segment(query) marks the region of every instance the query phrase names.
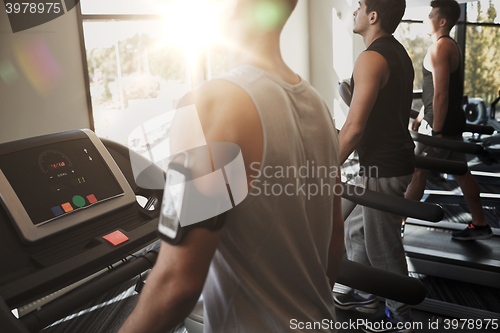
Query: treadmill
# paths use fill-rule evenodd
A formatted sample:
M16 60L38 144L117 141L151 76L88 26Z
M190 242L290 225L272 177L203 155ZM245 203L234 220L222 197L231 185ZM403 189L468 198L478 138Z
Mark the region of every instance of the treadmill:
M406 222L404 237L404 245L412 267L418 272L430 275L458 280L500 289L500 229L493 228L495 236L490 240L465 242L451 239L451 231L461 230L465 227L464 223L442 222L433 223L410 218ZM432 184L432 179L427 180L433 187L425 192L423 201L431 203L444 204L450 218L454 215L460 215L454 219L460 222L464 220L463 215L467 213L459 208L452 212L452 206L445 206L449 204L465 204L465 198L452 191L459 186L454 182ZM481 145L463 142L451 142L451 140L430 137L412 132L413 139L428 145L449 149L477 156L484 154L484 149ZM475 175L482 189L488 192L498 191L499 178L497 174L480 172ZM481 199L484 206L500 206L500 196L496 193L482 193ZM439 172L447 172L442 170L432 170ZM453 178L445 174L445 178ZM487 133L492 133L491 128ZM486 216L491 218L495 216Z
M451 231L462 230L465 225L451 222L431 223L424 221L409 218L406 223L403 242L410 266L410 271L440 277L478 284L495 288L500 288L500 230L494 230L495 235L492 239L480 241L457 241L451 239Z
M409 271L432 277L448 279L449 283L443 283L442 289L455 288L453 284L468 283L462 285L471 290L479 290L474 294L493 294L500 289L500 229L492 227L495 237L487 240L469 241L452 240L451 232L465 229L465 220L471 218L465 207L465 199L454 191L459 186L454 182L447 181L453 176L444 173L445 183L441 179L436 182L429 177L423 201L443 205L445 212L445 220L437 223L431 223L409 217L406 222L403 242L408 259ZM477 171L472 162L470 168L480 187L483 206L494 208L484 210L487 221L497 219L496 208L500 206L500 196L498 196L499 174L494 173L498 167L494 167L490 172ZM421 308L445 314L455 314L460 313L462 318L491 318L500 319L500 311L497 304L491 306L495 311L485 311L462 306L447 304L440 304L426 299ZM463 145L472 145L470 150L477 149L477 145L463 143ZM433 284L439 284L440 280L435 280ZM499 303L494 300L490 303ZM477 161L477 157L472 160ZM452 281L461 281L456 283Z
M157 225L164 184L164 171L136 153L133 159L141 165L134 172L129 153L127 148L108 140L100 140L91 130L77 130L0 144L0 260L0 326L10 332L36 332L114 287L139 275L155 263L157 252ZM148 186L148 182L160 184L161 191ZM146 204L140 205L136 199L138 195L146 199ZM10 310L19 320L10 315Z

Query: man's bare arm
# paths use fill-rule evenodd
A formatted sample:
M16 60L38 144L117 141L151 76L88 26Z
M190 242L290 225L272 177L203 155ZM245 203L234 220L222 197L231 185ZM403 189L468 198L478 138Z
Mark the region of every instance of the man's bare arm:
M434 119L432 129L437 132L442 131L447 114L449 99L448 91L449 87L450 65L450 46L447 40L441 40L430 51L430 61L432 69L434 90L433 107Z
M378 53L373 51L364 51L358 58L354 67L353 76L355 84L350 108L346 122L341 130L339 135L340 147L340 164L342 165L355 148L362 136L369 116L377 98L379 92L386 84L390 73L388 64L384 57Z
M422 120L423 120L425 114L424 112L424 108L422 108L419 112L419 113L415 120L413 121L412 126L412 130L414 131L418 131L419 128Z
M207 229L195 229L190 231L180 245L173 246L163 242L155 265L148 277L145 285L140 295L137 305L118 333L168 332L181 322L193 309L201 293L207 275L211 260L219 242L220 232L214 232Z
M194 229L189 232L186 238L180 245L172 246L163 242L156 264L148 278L135 309L123 326L119 333L140 332L165 332L174 327L187 316L194 306L202 290L207 275L211 260L219 242L220 232L212 232L206 229ZM227 81L209 81L193 92L186 95L179 103L178 109L192 104L196 106L200 120L207 143L214 142L231 142L240 146L246 166L255 161L261 162L263 146L263 139L259 116L252 101L246 92L237 86ZM190 161L196 160L195 156L190 157ZM185 129L189 134L189 127Z

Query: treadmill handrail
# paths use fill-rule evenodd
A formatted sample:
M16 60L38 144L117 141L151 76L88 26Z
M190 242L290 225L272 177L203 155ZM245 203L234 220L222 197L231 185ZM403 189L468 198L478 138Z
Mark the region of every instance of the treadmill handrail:
M424 285L420 280L410 277L386 271L351 261L344 256L336 282L350 287L382 297L407 304L414 305L420 304L425 298L426 294L426 289Z
M415 158L415 168L421 169L454 175L463 175L467 173L468 167L465 162L453 161L416 155Z
M411 135L414 140L421 143L432 147L451 150L457 152L476 155L480 155L484 152L484 148L480 145L453 140L444 138L434 137L411 131Z
M493 126L472 124L466 123L465 130L465 132L469 132L479 134L485 134L489 135L493 134L496 130L492 127ZM414 119L418 116L419 112L415 110L411 109L410 117Z
M433 222L440 222L444 216L444 211L440 205L421 202L397 197L356 186L349 184L343 184L344 186L342 197L358 204L375 209L406 217L410 217Z
M18 333L29 333L25 326L23 326L19 320L12 314L10 309L7 306L5 302L0 295L0 325L3 331L1 332Z
M110 272L106 275L88 283L74 290L54 301L44 306L39 310L31 313L21 318L20 320L30 332L37 332L56 321L70 314L77 309L118 285L124 283L152 267L156 261L157 255L157 251L152 251L144 255L139 257L135 260L121 266Z

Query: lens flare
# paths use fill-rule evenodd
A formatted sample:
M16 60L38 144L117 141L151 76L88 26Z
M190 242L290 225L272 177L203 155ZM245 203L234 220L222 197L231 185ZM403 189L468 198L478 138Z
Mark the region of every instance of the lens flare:
M204 47L211 43L220 41L222 37L219 31L219 24L221 15L225 7L226 1L205 0L193 0L191 1L174 1L169 3L163 10L165 22L164 27L164 38L166 43L172 43L180 45L188 52L192 54L196 53Z
M24 74L33 87L42 95L47 95L56 88L62 77L63 73L61 68L51 52L45 41L41 39L37 39L26 43L19 43L13 47L18 62Z
M252 12L253 17L253 21L256 29L267 31L271 31L283 24L287 17L288 8L286 3L282 1L260 1L256 3Z
M19 77L19 75L17 71L11 62L5 61L0 63L0 77L6 84L10 84L17 80Z

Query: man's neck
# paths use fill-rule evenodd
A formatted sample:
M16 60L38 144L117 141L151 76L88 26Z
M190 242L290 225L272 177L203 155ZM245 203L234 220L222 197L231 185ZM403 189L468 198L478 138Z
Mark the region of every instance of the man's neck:
M363 35L363 38L365 46L368 47L377 39L383 37L387 37L392 36L392 35L382 30L379 30L375 31L370 31Z
M447 29L440 29L433 34L431 36L432 41L435 42L440 38L444 36L449 36L449 32L451 32Z
M247 64L253 65L269 63L270 64L275 62L279 59L281 59L281 53L279 47L279 36L267 36L254 37L248 36L236 39L240 42L232 46L229 56L229 63L231 68Z
M260 68L277 75L286 81L292 84L296 83L301 80L295 75L285 63L281 54L279 40L279 34L273 35L262 36L262 38L256 38L240 39L243 41L232 48L229 57L229 68L231 69L243 65L252 65Z

